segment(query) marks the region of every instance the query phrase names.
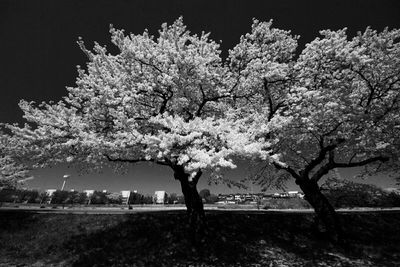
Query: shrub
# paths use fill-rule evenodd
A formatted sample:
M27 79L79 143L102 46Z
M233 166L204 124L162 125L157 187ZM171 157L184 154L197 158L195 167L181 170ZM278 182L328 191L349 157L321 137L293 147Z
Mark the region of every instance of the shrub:
M335 178L329 178L321 187L321 189L332 205L336 208L370 207L389 207L400 206L400 196L394 193L389 193L378 187L374 185L368 184L357 183L346 180L343 180Z
M304 199L296 198L283 198L275 199L277 198L272 198L270 199L264 200L262 204L264 209L298 209L311 208L310 204L305 200Z

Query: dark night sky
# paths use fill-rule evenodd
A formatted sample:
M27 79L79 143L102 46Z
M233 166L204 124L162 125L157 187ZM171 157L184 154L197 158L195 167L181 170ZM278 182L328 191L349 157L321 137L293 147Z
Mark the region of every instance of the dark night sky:
M227 55L227 50L233 47L241 35L249 31L252 17L262 20L274 19L275 27L292 30L294 34L301 35L300 44L301 46L315 38L321 29L336 29L347 27L351 35L369 26L380 31L386 26L390 28L400 28L400 0L386 0L320 1L316 0L244 1L229 0L199 1L160 1L150 0L122 1L88 0L84 1L68 0L48 0L44 1L32 0L0 0L0 49L1 53L0 70L0 122L22 122L18 103L20 99L39 101L58 100L66 93L65 86L73 86L76 76L76 65L85 65L86 58L76 44L78 36L82 36L88 47L92 47L94 41L107 45L112 50L108 31L110 23L129 32L140 33L146 28L155 35L162 22L172 22L181 15L191 31L197 33L204 31L212 33L212 38L217 41L222 40L223 55ZM97 189L107 188L112 191L132 187L147 193L163 188L169 191L179 192L179 185L171 179L173 174L163 168L144 165L132 168L127 176L117 176L107 172L102 175L91 175L70 180L76 183L75 189L91 188L96 178ZM44 171L36 171L37 177L28 185L41 188L58 187L64 171L62 167ZM232 174L239 177L244 170L240 169ZM229 191L221 186L211 191ZM393 182L386 181L382 186L392 186Z

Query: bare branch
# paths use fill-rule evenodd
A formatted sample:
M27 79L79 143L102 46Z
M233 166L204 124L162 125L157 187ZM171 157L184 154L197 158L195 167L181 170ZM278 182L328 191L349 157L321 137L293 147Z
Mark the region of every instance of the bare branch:
M354 158L357 154L358 153L353 153L353 154L350 158L348 162L349 163L351 163Z
M312 176L311 180L318 182L319 180L331 170L337 168L342 168L357 167L364 166L371 163L380 161L382 164L390 159L388 157L380 156L375 157L367 159L362 161L350 163L338 163L334 162L333 154L332 157L330 156L328 163L323 166Z
M197 117L201 116L201 113L205 105L209 102L216 102L220 100L221 99L225 98L230 97L230 94L220 95L219 95L212 97L206 97L206 95L205 93L202 85L199 85L199 88L202 95L202 102L200 103L198 108L196 112L195 111L195 116Z
M311 178L311 180L317 182L325 175L329 173L329 171L333 169L335 164L334 161L334 150L331 150L330 152L329 150L328 163L319 168L317 172L315 172Z
M334 163L334 168L338 167L342 168L351 167L357 167L362 166L375 162L379 161L381 162L385 162L389 160L389 158L384 156L379 156L371 158L362 161L349 163Z
M202 171L199 169L194 177L192 181L193 181L194 184L198 184L197 183L200 178L202 174Z
M164 161L160 161L153 159L137 158L139 159L129 159L117 158L113 158L108 155L105 155L108 160L112 162L130 163L147 162L152 162L157 164L166 166L170 166L170 164L168 162Z
M317 157L312 160L305 168L302 172L304 175L308 176L309 173L317 166L322 163L325 158L327 153L333 150L341 143L345 141L344 139L339 139L334 143L329 145L321 148Z
M293 169L288 166L284 166L275 162L273 162L273 165L279 170L284 170L288 172L290 174L297 180L297 179L301 180L302 179L300 175Z
M338 125L336 125L329 131L323 134L323 136L328 136L330 135L338 129L343 123L343 121L338 123L336 124Z
M135 60L139 62L144 65L151 67L158 71L158 72L163 73L163 71L159 68L156 66L150 63L144 61L140 59L135 58Z
M370 104L373 98L375 92L375 88L371 83L369 79L359 70L355 70L354 68L350 66L350 70L351 70L357 74L361 77L361 79L365 81L367 85L370 90L370 95L369 93L368 99L366 105L367 108Z

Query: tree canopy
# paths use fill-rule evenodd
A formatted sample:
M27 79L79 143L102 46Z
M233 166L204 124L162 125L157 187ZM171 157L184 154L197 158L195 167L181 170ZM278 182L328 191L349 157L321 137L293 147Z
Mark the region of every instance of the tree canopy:
M116 55L108 54L106 48L96 43L92 51L86 48L82 40L77 42L89 60L86 70L78 66L78 76L75 87L67 87L68 95L58 102L38 104L22 100L20 106L28 123L25 127L8 126L16 135L29 142L29 146L36 152L35 158L43 165L67 161L92 167L102 167L106 162L130 163L148 161L167 166L181 166L194 177L199 170L226 167L235 168L232 156L249 155L268 156L268 142L259 142L254 139L253 134L245 129L242 120L229 120L229 110L236 86L227 67L223 63L220 55L219 44L210 39L206 32L200 35L190 34L180 17L172 25L162 24L158 38L150 35L146 30L141 34L133 34L125 35L124 31L111 27L110 31L113 44L120 50Z
M336 31L326 30L320 32L321 36L308 44L298 57L295 53L297 36L291 36L289 32L272 28L272 23L254 21L251 33L242 36L240 42L230 53L230 66L240 78L240 87L248 96L241 105L251 110L253 117L258 116L264 119L264 124L269 128L267 140L275 140L272 151L279 156L280 163L274 160L269 168L263 168L269 177L283 177L288 175L298 180L305 178L317 182L330 171L336 168L370 166L368 173L379 171L398 172L400 123L400 31L386 29L380 33L369 28L351 39L346 34L346 29Z
M0 189L7 188L15 188L19 187L27 180L31 179L32 177L29 173L29 169L25 163L14 155L19 154L14 152L19 146L15 138L2 133L0 133Z

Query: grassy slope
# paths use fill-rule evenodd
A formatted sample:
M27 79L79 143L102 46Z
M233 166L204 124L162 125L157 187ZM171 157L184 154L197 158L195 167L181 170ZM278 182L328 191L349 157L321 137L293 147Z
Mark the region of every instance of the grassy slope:
M350 246L345 250L330 244L320 235L312 231L312 214L245 214L219 211L207 213L209 230L203 244L192 246L187 237L186 217L184 212L166 212L120 215L35 214L4 212L0 213L0 266L24 265L33 266L153 266L330 266L400 266L400 214L353 214L341 215Z

